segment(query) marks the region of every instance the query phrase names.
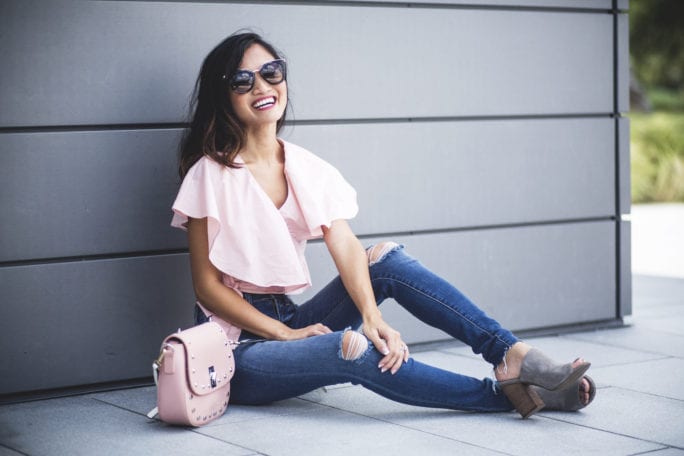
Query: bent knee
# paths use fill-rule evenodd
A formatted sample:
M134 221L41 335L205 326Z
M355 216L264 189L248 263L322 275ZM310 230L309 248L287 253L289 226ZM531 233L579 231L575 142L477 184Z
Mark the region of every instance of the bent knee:
M380 261L391 251L399 245L395 242L391 241L384 241L386 242L381 242L370 247L366 250L369 266L371 266L376 263Z
M341 352L342 359L349 361L357 360L365 353L368 348L368 341L366 337L358 332L352 330L348 330L343 333Z

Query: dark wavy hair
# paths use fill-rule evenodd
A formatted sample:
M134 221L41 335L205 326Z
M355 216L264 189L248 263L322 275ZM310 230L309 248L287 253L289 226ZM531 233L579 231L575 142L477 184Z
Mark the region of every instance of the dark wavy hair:
M239 167L233 160L244 144L245 136L244 126L237 116L230 101L228 81L223 76L229 77L237 71L244 54L249 47L255 44L261 45L276 59L282 58L279 52L259 35L252 32L236 32L225 39L210 52L203 62L190 103L190 127L185 133L180 145L179 164L179 173L182 179L188 171L201 157L205 155L225 166L233 168ZM277 123L277 133L282 127L286 118L285 111Z

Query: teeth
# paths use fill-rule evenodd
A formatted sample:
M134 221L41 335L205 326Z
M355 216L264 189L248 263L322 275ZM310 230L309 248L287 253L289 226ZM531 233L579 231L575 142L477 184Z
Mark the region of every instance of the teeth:
M274 104L275 103L275 99L274 97L270 97L258 101L252 105L255 108L260 108L270 104Z

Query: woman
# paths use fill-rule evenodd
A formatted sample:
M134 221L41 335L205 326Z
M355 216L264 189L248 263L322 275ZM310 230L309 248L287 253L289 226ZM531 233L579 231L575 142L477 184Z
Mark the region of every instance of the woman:
M525 418L545 405L567 410L582 408L592 400L595 389L589 377L583 376L590 364L580 360L563 365L555 364L487 316L449 283L433 274L394 243L386 242L364 249L346 222L357 214L356 193L335 168L309 152L278 138L288 103L286 64L275 49L255 33L240 33L226 38L206 57L197 81L193 120L181 148L180 173L184 180L174 205L173 226L187 229L193 282L197 298L196 319L199 324L210 317L224 326L229 338L242 341L235 351L236 373L231 382L231 402L245 404L261 404L293 397L325 385L348 382L362 385L390 399L419 406L482 411L507 411L515 407ZM377 304L390 296L418 318L467 343L495 368L496 383L490 378L481 380L438 369L413 360L400 334L384 321ZM287 297L312 285L304 254L306 240L322 237L340 275L307 302L297 306ZM363 332L352 330L362 324Z

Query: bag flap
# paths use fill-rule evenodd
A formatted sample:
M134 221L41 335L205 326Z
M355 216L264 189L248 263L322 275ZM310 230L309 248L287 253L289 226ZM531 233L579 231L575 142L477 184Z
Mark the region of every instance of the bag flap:
M222 327L214 322L208 322L168 336L164 343L176 341L182 345L186 355L187 377L191 391L196 395L205 395L211 393L217 389L228 385L234 373L234 360L231 345Z

